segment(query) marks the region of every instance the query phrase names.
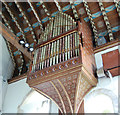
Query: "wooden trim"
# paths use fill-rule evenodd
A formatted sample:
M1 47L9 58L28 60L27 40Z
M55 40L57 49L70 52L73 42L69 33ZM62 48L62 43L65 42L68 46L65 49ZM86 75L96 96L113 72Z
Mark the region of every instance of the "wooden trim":
M32 59L31 54L31 53L27 51L27 49L23 47L23 46L19 44L17 38L16 40L17 37L6 27L0 22L0 32L2 35L3 37L4 35L4 38L18 49L26 56L31 60Z
M49 43L57 40L60 39L60 38L72 33L76 32L78 29L78 27L74 28L76 29L72 29L66 32L59 35L55 37L50 40L48 40L48 41L43 43L36 46L35 49L36 49L45 45L49 44Z
M8 84L10 84L18 81L22 79L27 78L27 72L23 74L16 77L12 77L14 78L8 80Z
M54 83L51 81L50 82L56 91L62 104L64 113L66 113L66 110L62 97Z
M73 110L71 102L68 94L65 88L59 79L57 79L57 80L62 88L66 96L69 103L70 109L71 109L71 113L73 113Z
M94 51L94 53L96 53L100 52L109 48L111 48L115 46L118 46L120 42L119 43L119 39L112 41L97 47L93 49Z
M75 91L76 89L75 96L75 100L74 104L75 102L74 107L74 113L76 113L76 111L77 107L76 109L77 104L78 92L80 83L81 73L79 73L78 76L77 81L77 85Z

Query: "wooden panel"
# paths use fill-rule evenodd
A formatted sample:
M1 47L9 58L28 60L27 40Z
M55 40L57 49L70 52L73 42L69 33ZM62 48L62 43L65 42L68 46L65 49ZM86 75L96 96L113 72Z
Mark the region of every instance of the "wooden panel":
M118 49L104 54L102 54L103 64L105 70L108 69L110 69L110 73L111 72L113 76L118 75L119 75L118 70L118 66L120 66L119 59L119 53ZM114 68L114 69L113 70L113 68ZM119 69L120 69L120 68L119 67Z

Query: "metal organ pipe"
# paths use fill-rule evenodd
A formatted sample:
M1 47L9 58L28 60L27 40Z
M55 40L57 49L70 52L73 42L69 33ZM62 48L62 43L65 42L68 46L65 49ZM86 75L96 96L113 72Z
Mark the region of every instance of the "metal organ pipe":
M79 56L79 36L77 31L73 31L72 33L68 33L67 35L62 36L58 39L57 39L39 47L34 53L35 54L34 57L33 61L32 72L33 72L44 69L44 68L49 67L53 65L57 64L61 62L66 61L71 58L73 58L77 56ZM40 44L41 40L46 41L51 39L61 34L61 33L69 31L70 29L74 29L76 27L76 23L69 15L59 12L55 17L51 19L48 25L46 26L45 31L41 36L39 40L39 42Z

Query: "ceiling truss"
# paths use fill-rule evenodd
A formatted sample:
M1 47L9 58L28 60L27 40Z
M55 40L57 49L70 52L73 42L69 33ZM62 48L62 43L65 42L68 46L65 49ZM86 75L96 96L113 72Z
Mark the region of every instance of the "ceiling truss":
M49 18L50 21L51 18L50 14L45 5L44 2L42 2L42 6L45 12Z
M21 75L24 62L23 56L21 52L20 53L20 58L22 62L20 66L19 73L19 75Z
M29 58L27 59L31 59L30 60L32 59L31 54L31 53L27 51L27 49L22 47L18 42L17 37L5 26L0 22L0 30L2 33L2 34L7 41L8 41L18 49L25 55Z

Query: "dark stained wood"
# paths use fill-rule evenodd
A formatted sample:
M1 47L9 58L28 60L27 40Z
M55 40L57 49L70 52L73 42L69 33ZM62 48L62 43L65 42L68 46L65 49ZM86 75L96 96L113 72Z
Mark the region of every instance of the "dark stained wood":
M116 76L120 75L120 73L118 73L118 72L120 68L119 57L119 53L118 49L116 50L114 50L104 54L102 54L103 66L105 70L110 70L110 71L112 75L112 76Z
M40 19L41 20L46 17L47 17L47 15L42 7L42 5L39 6L39 8L36 7L35 2L32 2L32 4L34 8Z
M51 14L57 11L58 9L56 6L55 2L44 2L44 4L49 12ZM52 6L52 10L51 8Z
M62 8L70 4L69 2L58 2L61 8Z
M31 53L28 52L27 49L23 48L24 47L20 45L16 39L17 37L7 28L0 22L0 31L6 40L8 41L17 48L25 55L30 59L31 59Z

